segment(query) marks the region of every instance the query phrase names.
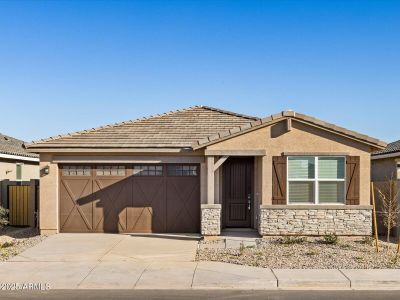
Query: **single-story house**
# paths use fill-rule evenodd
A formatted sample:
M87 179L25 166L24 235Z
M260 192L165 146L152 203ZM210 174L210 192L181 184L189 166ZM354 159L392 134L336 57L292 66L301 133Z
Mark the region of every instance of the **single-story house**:
M393 142L388 144L386 148L375 152L371 154L372 162L372 181L384 181L391 178L395 179L400 180L400 140Z
M371 157L372 158L371 173L372 181L375 183L376 187L382 187L384 182L392 178L398 180L398 188L400 188L400 140L390 143L389 143L385 149L374 152ZM379 224L378 228L381 233L385 232L385 228L382 224L382 221L378 213L378 218ZM381 205L378 193L376 193L376 201L378 202L378 206L382 206ZM397 236L400 230L393 230L393 234Z
M205 106L196 106L185 109L45 139L28 144L29 151L39 153L42 176L40 180L40 228L42 233L73 232L135 232L200 233L204 235L219 235L224 228L255 228L262 235L289 235L293 234L318 235L333 233L340 235L371 235L370 176L370 153L387 147L384 142L293 111L286 111L263 118L253 117Z
M0 181L6 179L13 181L28 181L31 179L39 179L39 154L31 153L27 151L25 146L25 142L0 133Z
M3 198L6 192L1 190L3 186L2 182L6 180L13 181L29 181L32 179L39 179L39 156L40 155L26 151L25 142L23 141L0 133L0 205L3 205Z

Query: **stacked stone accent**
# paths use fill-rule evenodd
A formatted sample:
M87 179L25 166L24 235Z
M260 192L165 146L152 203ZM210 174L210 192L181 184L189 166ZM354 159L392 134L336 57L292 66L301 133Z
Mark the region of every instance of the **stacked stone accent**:
M202 205L201 206L201 234L205 236L209 236L220 235L221 229L221 205L219 204L204 204Z
M372 235L372 210L371 206L348 205L342 206L317 206L313 207L307 206L302 206L262 205L260 207L259 230L260 235L324 235L328 234L345 235Z

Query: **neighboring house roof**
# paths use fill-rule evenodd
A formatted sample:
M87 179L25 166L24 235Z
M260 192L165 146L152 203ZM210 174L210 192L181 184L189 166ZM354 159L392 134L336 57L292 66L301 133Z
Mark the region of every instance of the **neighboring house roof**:
M282 120L285 119L291 119L308 124L348 137L370 145L380 149L386 147L386 143L377 139L337 126L315 118L289 110L290 111L284 111L280 113L269 116L260 120L257 120L239 127L233 128L227 131L223 131L208 137L205 139L200 140L193 144L193 149L199 149L232 137L243 134L247 132L261 128Z
M25 143L24 141L10 137L11 136L4 135L0 133L0 155L2 154L9 155L26 157L33 158L39 158L39 154L31 153L26 150Z
M193 143L199 139L203 139L217 132L231 129L259 119L260 118L248 116L227 111L206 106L195 106L184 109L115 124L54 137L37 141L27 145L31 149L50 148L190 148Z
M378 149L386 148L386 143L377 139L328 123L312 117L291 111L285 111L262 119L235 113L206 106L197 106L189 108L129 121L54 137L37 141L26 146L33 151L39 152L43 149L105 149L156 148L199 149L218 142L274 123L286 119L292 119L333 132L372 146Z
M400 140L393 142L388 144L386 148L382 150L372 153L372 157L373 156L377 158L381 157L396 156L400 156Z

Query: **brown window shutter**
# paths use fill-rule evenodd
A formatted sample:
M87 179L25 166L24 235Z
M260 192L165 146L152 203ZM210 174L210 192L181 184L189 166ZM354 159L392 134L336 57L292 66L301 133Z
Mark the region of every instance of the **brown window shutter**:
M286 156L273 156L272 159L273 170L272 171L272 204L277 205L282 205L286 204L286 198L287 166L287 161Z
M346 205L359 205L360 201L360 156L347 156L346 159Z

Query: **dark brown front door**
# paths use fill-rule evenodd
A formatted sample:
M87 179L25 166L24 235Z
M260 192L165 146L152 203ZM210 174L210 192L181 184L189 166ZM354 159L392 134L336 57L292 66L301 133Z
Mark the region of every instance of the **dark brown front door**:
M222 195L224 227L251 227L251 219L253 207L253 174L254 158L250 157L231 157L223 164L223 190Z

